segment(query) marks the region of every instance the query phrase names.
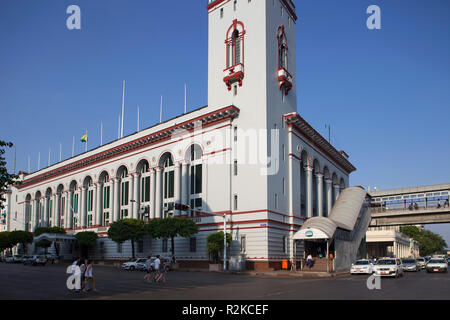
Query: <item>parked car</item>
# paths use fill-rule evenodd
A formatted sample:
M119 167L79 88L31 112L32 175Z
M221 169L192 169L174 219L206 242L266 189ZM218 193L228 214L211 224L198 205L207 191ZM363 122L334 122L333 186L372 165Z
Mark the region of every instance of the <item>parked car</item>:
M418 267L421 269L425 269L426 265L426 261L425 258L421 257L420 257L416 259Z
M54 263L58 258L56 255L52 254L46 254L45 256L48 262L50 262Z
M13 263L13 256L6 256L5 259L5 263Z
M380 259L374 267L375 274L379 276L385 276L396 277L403 276L404 274L402 262L400 259L392 258L383 258L385 259Z
M352 264L350 271L351 275L356 274L372 274L374 271L374 266L372 261L370 260L359 260Z
M32 257L33 256L23 255L21 261L23 264L26 264L27 260L31 259Z
M448 271L448 264L447 260L443 259L432 259L427 263L426 267L426 271L429 273L434 272L442 272L447 273Z
M415 259L409 258L411 259L404 259L402 260L403 268L405 272L416 272L420 271L420 268L417 263L417 260Z
M24 264L27 265L34 265L32 266L40 265L45 266L47 262L47 260L45 256L37 255L33 256L31 256L24 261Z
M171 258L165 257L160 257L161 264L163 265L166 271L171 271L172 269L172 265ZM155 271L155 265L154 261L156 260L156 257L152 257L151 260L151 267L152 271Z
M146 258L141 258L128 262L122 264L122 269L124 270L128 270L132 271L137 270L142 270L147 260Z

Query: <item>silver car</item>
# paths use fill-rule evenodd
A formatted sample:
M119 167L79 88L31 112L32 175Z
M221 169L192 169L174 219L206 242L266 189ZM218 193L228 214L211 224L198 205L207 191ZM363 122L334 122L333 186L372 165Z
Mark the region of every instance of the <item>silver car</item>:
M410 258L412 259L403 259L402 262L403 266L403 270L406 272L417 272L421 270L419 266L418 265L417 261L418 260Z
M448 263L446 259L432 259L427 263L426 267L426 271L429 273L434 272L440 272L447 273L448 271Z
M420 257L416 259L418 267L421 269L425 269L426 265L427 262L426 262L425 258L421 257Z
M393 277L397 278L404 275L402 263L400 259L392 258L384 258L379 260L378 260L376 265L374 267L374 271L377 276L384 276Z

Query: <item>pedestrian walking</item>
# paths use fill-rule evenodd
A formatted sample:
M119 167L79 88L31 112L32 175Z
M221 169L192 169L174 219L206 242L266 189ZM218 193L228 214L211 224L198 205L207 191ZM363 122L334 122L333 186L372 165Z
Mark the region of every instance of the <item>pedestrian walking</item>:
M84 275L85 277L85 281L83 291L84 292L88 291L86 290L88 283L89 282L91 286L91 290L96 291L97 291L95 285L95 280L93 274L93 261L91 261L89 260L87 264L86 270Z
M85 287L84 286L85 279L86 263L84 259L81 259L79 263L80 267L80 276L81 288Z
M159 282L159 281L161 278L161 264L160 255L157 255L155 261L154 260L155 271L157 272L154 278L154 282Z
M449 207L449 200L447 199L444 204L444 208Z
M162 280L165 284L166 282L166 269L164 263L160 263L159 267L159 271L158 276L156 280L156 282L158 282Z
M153 280L152 279L152 271L151 262L152 264L151 258L151 254L146 261L146 275L144 276L144 280L149 281Z

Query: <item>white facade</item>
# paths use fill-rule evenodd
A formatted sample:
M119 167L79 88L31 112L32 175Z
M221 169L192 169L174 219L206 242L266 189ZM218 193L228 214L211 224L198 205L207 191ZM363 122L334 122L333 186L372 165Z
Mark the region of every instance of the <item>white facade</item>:
M366 234L367 252L368 256L382 257L387 256L395 257L400 259L412 257L416 258L420 256L419 249L419 243L415 240L407 236L399 231L399 228L371 228Z
M178 260L195 261L207 261L206 237L209 233L223 230L223 214L227 214L227 231L231 230L234 242L229 254L244 254L250 268L272 268L283 259L292 257L291 238L306 218L327 215L342 189L349 186L349 174L355 170L343 152L339 152L297 114L296 61L296 24L295 7L290 0L255 0L251 1L217 0L209 2L209 41L208 106L129 136L32 174L22 175L23 183L19 188L12 188L12 211L18 212L18 218L11 221L10 229L23 229L32 230L39 225L61 226L74 233L84 230L92 230L104 236L110 223L125 217L158 219L172 214L176 216L187 215L198 224L200 233L193 239L176 239L176 253ZM100 239L95 255L97 259L127 259L130 253L127 243L121 248L107 239ZM144 239L140 247L143 255L170 251L170 241ZM195 207L196 212L185 213L172 209L175 202Z

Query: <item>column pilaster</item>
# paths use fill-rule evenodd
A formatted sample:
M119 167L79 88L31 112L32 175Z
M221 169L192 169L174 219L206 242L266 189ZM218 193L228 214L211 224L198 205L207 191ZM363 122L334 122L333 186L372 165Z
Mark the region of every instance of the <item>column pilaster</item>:
M317 186L317 212L319 217L323 217L324 216L323 209L323 181L324 175L321 173L319 173L314 176L316 176Z
M306 208L307 218L309 218L313 217L313 183L312 179L313 173L313 168L310 166L305 166L306 180Z

